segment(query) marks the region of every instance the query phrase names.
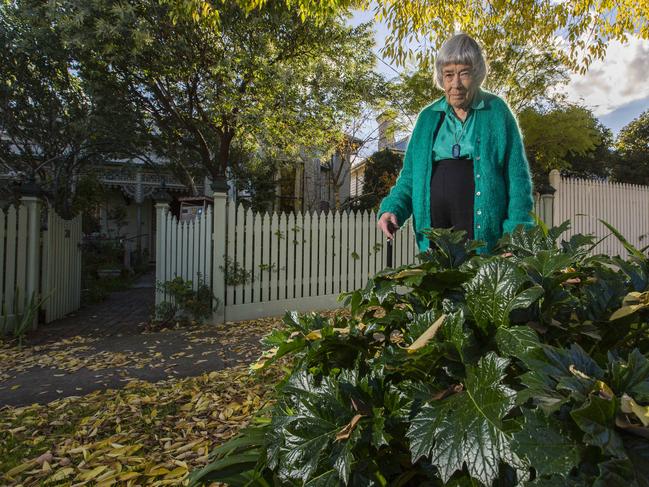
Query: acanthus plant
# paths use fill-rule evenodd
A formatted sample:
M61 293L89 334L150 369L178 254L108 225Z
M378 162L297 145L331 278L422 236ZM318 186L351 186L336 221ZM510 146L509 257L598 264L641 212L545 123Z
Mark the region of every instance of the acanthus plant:
M574 235L567 241L559 241L569 223L549 229L540 222L531 229L520 228L502 238L492 255L476 254L479 242L466 241L461 232L430 230L431 251L421 255L419 264L381 271L362 288L343 296L351 314L329 318L316 314L287 313L284 329L275 331L262 340L267 349L252 369L264 369L284 356L292 359L290 371L277 388L277 400L271 408L261 412L256 424L212 453L212 463L192 475L193 484L215 480L233 485L378 486L566 486L649 487L649 258L611 228L629 252L628 260L595 254L597 242L593 236Z

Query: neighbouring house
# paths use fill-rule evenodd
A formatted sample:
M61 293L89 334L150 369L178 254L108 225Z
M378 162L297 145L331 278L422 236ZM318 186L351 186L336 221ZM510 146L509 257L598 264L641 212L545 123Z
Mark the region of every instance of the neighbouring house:
M97 169L97 179L106 190L106 197L95 215L99 224L98 234L103 237L122 239L131 249L143 252L151 262L155 260L156 224L156 202L169 199L170 211L180 218L183 207L192 207L200 198L201 206L208 203L211 190L207 179L196 186L196 194L186 185L176 179L168 170L134 161L114 161L101 164Z
M352 164L363 140L347 135L343 143L329 158L324 159L315 155L308 155L305 151L302 159L306 162L280 172L277 183L277 198L276 209L283 211L326 211L338 207L350 198Z
M386 149L403 156L405 154L409 140L409 136L401 138L395 142L395 131L392 118L385 114L381 114L376 118L378 125L378 145L377 152ZM363 189L364 175L367 165L368 157L364 158L358 158L352 166L350 173L350 197L354 198L363 194Z

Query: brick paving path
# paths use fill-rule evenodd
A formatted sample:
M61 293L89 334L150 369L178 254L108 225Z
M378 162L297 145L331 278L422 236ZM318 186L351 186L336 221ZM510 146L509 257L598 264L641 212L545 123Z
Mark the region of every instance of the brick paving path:
M32 345L40 345L45 343L75 336L106 337L120 335L140 334L153 312L155 303L154 289L145 287L111 293L106 300L100 303L86 306L68 316L45 325L40 325L38 329L27 336L28 343Z
M28 367L17 366L7 371L8 378L0 383L0 406L20 406L35 403L44 404L62 397L87 394L97 389L120 388L133 378L153 382L165 379L196 376L209 371L222 369L240 363L248 363L259 354L259 336L247 336L234 346L228 342L229 333L216 326L199 327L195 330L173 329L142 333L154 307L154 289L146 282L152 282L151 276L145 276L134 287L126 291L112 293L104 302L86 307L62 319L41 327L28 335L25 346L30 349L30 355L37 363L42 357L55 356L60 347L57 342L74 337L87 340L88 349L74 355L79 358L120 357L115 365L95 370L82 367L72 371L30 363ZM80 343L73 341L67 347L74 347Z

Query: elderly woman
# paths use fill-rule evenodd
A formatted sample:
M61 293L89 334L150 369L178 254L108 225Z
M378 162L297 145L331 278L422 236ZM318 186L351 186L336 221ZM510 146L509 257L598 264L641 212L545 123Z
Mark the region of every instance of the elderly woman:
M519 225L533 225L530 213L533 206L531 178L519 128L513 114L504 100L479 88L486 77L486 65L481 49L475 40L465 34L458 34L447 40L440 49L435 64L436 80L446 95L426 107L420 112L410 139L401 172L395 184L380 206L378 226L389 239L411 214L420 251L426 251L429 242L422 234L422 230L431 227L453 228L466 231L468 238L485 241L488 246L481 248L482 253L491 249L499 238Z

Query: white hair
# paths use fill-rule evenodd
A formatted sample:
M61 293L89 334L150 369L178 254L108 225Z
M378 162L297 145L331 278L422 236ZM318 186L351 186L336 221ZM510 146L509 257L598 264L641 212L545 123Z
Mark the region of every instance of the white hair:
M474 78L478 85L481 85L487 74L487 67L482 50L478 43L472 38L466 34L462 33L455 35L444 42L439 51L435 61L435 76L438 86L443 89L443 75L442 70L444 66L451 64L463 64L472 66Z

